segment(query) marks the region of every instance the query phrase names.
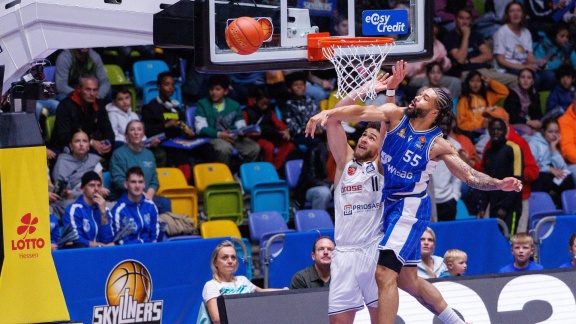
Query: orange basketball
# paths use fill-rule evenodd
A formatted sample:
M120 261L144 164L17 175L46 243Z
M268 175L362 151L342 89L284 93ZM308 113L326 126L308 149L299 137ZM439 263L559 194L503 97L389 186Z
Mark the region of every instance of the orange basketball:
M233 51L241 55L246 55L251 54L258 50L264 41L264 35L261 24L251 17L239 17L231 22L228 26L225 34L228 47Z
M258 20L262 28L264 37L263 36L264 41L268 41L272 36L273 32L273 26L270 18L264 17Z
M118 264L110 273L106 285L106 295L107 301L110 306L115 306L120 305L120 299L126 294L139 303L144 303L149 301L152 293L152 282L149 272L143 264L135 260L125 260Z

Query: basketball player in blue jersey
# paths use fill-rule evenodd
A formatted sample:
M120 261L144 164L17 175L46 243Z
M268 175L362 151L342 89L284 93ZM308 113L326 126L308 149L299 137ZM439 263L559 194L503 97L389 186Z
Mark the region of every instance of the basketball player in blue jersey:
M378 314L379 323L393 324L398 310L399 298L398 287L410 294L445 323L464 323L447 304L437 289L427 281L417 276L417 264L420 258L420 238L427 226L431 215L431 201L426 192L430 175L434 170L437 163L442 160L453 174L470 186L482 190L520 191L522 187L521 181L515 178L508 177L501 180L490 177L473 169L460 158L456 149L446 140L442 138L442 132L436 125L444 117L453 118L452 109L452 98L439 88L428 88L414 98L408 107L399 107L392 103L386 103L379 107L352 105L326 110L312 117L308 123L306 133L312 135L317 124L326 125L330 119L353 122L368 121L378 121L390 124L380 152L380 159L384 173L384 185L382 193L382 202L384 206L384 229L385 235L379 247L380 251L376 276L379 291ZM404 61L398 61L393 69L393 78L404 78L408 66ZM386 91L387 96L394 97L394 90L391 85Z

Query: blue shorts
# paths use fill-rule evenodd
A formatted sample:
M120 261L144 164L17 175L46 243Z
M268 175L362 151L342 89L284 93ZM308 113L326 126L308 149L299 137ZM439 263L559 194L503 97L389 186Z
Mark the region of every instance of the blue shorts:
M420 254L420 239L427 227L432 213L431 198L427 195L423 197L408 197L393 201L386 199L384 202L384 229L385 235L379 246L379 250L392 250L402 265L409 265L416 266L421 259Z

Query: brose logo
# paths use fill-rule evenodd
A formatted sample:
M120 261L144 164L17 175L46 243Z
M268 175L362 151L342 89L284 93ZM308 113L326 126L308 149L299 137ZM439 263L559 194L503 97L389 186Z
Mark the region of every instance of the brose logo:
M362 190L362 185L349 185L347 186L345 185L341 187L341 193L344 194L352 193L357 192L361 192Z
M146 267L141 263L135 260L124 260L113 268L108 277L106 284L106 292L107 306L95 306L93 312L93 323L161 323L162 317L162 313L163 301L151 301L152 289L152 279Z
M17 227L17 235L23 235L23 237L17 240L11 240L11 246L12 250L30 250L41 249L45 246L45 242L43 238L30 238L26 236L33 234L36 230L36 226L35 226L38 222L38 218L33 216L29 213L28 213L21 217L21 225ZM30 254L20 254L20 258L29 258L38 257L37 253Z

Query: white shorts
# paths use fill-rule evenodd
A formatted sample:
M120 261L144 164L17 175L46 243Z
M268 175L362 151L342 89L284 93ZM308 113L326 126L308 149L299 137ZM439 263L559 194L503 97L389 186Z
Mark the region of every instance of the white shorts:
M363 248L340 248L337 246L332 255L331 270L331 276L329 296L329 315L332 315L352 310L362 310L365 304L370 307L377 307L378 295L378 289L375 277L379 250L377 243Z

